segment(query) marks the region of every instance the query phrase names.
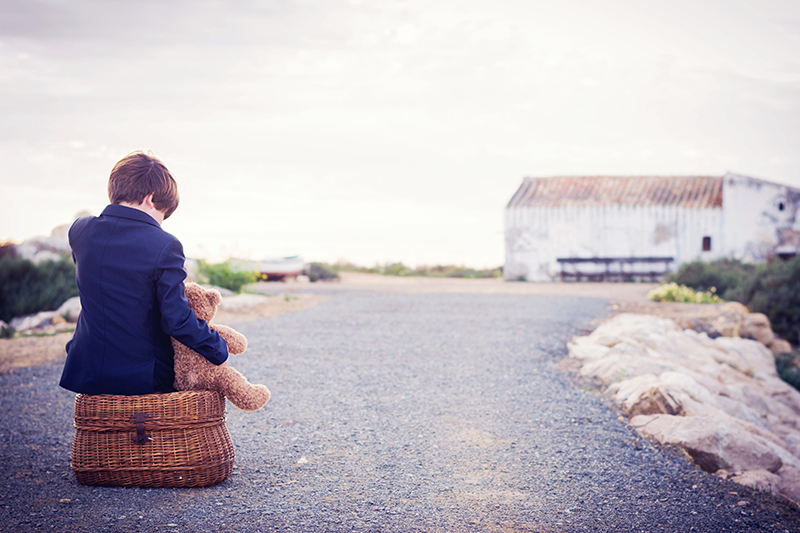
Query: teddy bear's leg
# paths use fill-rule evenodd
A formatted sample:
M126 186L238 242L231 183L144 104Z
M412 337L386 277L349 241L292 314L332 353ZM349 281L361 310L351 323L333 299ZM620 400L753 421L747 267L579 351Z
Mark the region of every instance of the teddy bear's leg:
M179 343L173 339L173 344L175 353L174 360L175 380L174 385L177 390L209 390L211 382L210 374L214 365L199 354Z
M246 411L254 411L264 406L270 398L270 392L265 385L253 385L240 373L236 370L230 367L223 367L217 383L218 387L235 406Z

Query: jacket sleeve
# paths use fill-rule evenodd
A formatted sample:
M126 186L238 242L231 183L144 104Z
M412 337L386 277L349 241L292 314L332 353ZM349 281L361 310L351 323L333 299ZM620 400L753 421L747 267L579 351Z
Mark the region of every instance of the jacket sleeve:
M155 274L157 297L161 313L161 326L163 331L183 344L199 353L214 364L219 365L228 360L228 349L225 340L215 331L211 330L206 322L197 318L194 312L188 305L188 301L184 293L184 281L186 274L184 267L185 259L180 241L173 239L163 249L157 261Z

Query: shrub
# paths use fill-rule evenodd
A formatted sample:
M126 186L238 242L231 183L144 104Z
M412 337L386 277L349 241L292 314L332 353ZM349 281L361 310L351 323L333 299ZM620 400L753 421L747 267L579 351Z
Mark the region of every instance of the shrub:
M697 291L684 285L679 285L673 281L662 285L648 292L648 298L655 301L662 302L702 303L720 303L724 301L715 294L716 290L713 286L707 291Z
M68 255L57 261L44 261L36 265L28 260L16 258L11 254L3 254L0 258L0 320L8 321L14 317L56 309L69 298L78 295L78 291L75 276L75 267Z
M222 263L212 264L207 263L201 260L198 266L198 274L208 283L212 285L225 288L237 293L241 291L244 286L255 282L257 278L257 272L232 267L231 262L227 261Z
M770 320L774 331L784 338L796 343L800 343L800 255L789 261L777 261L759 266L747 282L733 293L737 300L748 306L751 311L764 313Z
M701 291L708 291L713 287L720 296L725 299L733 299L729 293L746 283L756 269L755 265L743 263L736 259L723 259L708 263L700 261L695 261L682 265L677 272L670 275L666 281L673 282Z
M764 313L770 319L774 331L784 338L796 343L800 343L800 255L789 261L777 260L766 264L756 265L744 264L737 260L722 260L709 263L695 262L685 265L671 278L697 290L707 290L712 281L721 285L714 285L723 299L737 301L747 306L751 311Z
M791 353L783 353L775 354L775 358L777 371L780 377L795 388L800 390L800 368L798 365L798 356L800 356L800 352L795 351Z
M324 281L329 280L339 279L339 274L335 269L323 263L315 262L311 262L304 270L304 274L308 276L311 282L316 282L322 280Z

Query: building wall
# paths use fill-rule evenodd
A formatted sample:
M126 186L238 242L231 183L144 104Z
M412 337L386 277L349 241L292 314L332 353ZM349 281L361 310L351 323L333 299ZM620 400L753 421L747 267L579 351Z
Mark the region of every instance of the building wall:
M506 242L506 260L504 272L506 279L524 279L530 281L547 281L558 279L561 269L556 259L560 257L674 257L673 267L696 258L711 260L724 256L723 243L723 210L718 208L701 209L669 206L632 206L609 205L577 207L517 207L507 209L505 214ZM702 241L705 236L711 237L711 251L702 252ZM582 265L580 270L589 272L591 265Z
M695 208L664 205L624 205L541 207L512 207L505 210L506 261L504 271L506 279L525 279L531 281L547 281L558 279L561 268L556 258L623 257L669 256L675 258L671 266L674 271L683 263L697 259L708 261L724 257L738 258L750 262L762 262L777 252L800 251L800 190L735 174L727 174L723 179L721 208ZM703 237L711 237L711 250L703 252ZM581 265L581 271L590 272L591 265Z
M799 249L800 245L800 191L782 185L733 174L728 174L724 177L723 192L723 201L725 236L725 249L730 256L751 262L762 262L772 255L778 247Z

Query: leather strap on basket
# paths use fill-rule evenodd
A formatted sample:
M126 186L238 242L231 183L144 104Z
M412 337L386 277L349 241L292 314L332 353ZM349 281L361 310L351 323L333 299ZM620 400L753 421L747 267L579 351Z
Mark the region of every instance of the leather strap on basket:
M153 439L151 439L150 435L145 433L145 419L149 416L145 413L135 413L133 416L133 420L136 426L137 435L132 439L135 444L145 444Z

